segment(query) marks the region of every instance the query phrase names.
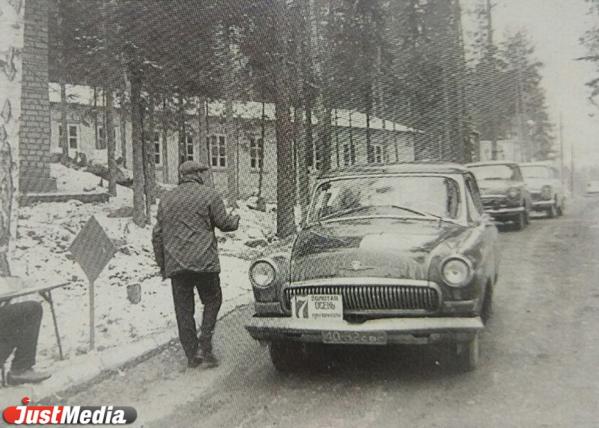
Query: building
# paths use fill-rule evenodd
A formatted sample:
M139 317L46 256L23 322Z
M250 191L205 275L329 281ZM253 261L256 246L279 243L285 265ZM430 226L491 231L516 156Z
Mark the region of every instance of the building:
M521 150L521 146L517 140L511 139L505 140L497 140L497 154L496 159L493 159L492 148L492 142L487 140L480 141L480 161L497 160L503 160L519 162L524 161Z
M157 180L167 183L176 183L178 165L185 160L199 160L201 151L208 151L215 187L224 192L227 186L227 170L230 161L226 151L227 145L224 118L224 105L220 100L207 103L207 117L200 118L195 110L186 111L185 159L179 159L179 131L169 129L165 134L161 126L160 112L157 113L157 127L153 137L156 151L155 158ZM237 183L240 196L247 197L257 193L260 171L262 167L263 181L262 195L268 200L276 200L276 142L274 105L255 102L236 102L233 107L237 154ZM94 104L94 89L84 86L69 86L67 90L68 109L67 124L70 157L75 158L82 153L88 161L106 164L106 132L103 127L101 94L97 92ZM367 163L366 137L367 133L366 116L362 113L343 110L332 110L332 134L331 165L335 167L363 163ZM378 163L410 161L415 159L415 138L420 132L396 123L371 117L369 127L373 161ZM119 106L115 105L114 130L117 157L126 159L125 165L129 166L132 158L131 143L131 125L128 121L121 127ZM53 153L61 153L60 142L61 125L60 92L58 85L51 83L49 92L51 108L51 145ZM308 164L312 173L316 173L322 161L319 150L313 149ZM208 139L201 146L198 138L200 125L204 127ZM123 154L122 137L124 129L125 152Z

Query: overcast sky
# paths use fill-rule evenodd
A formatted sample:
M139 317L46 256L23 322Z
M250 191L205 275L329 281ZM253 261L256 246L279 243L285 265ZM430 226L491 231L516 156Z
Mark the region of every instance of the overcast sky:
M574 60L586 54L579 41L585 30L591 27L591 17L587 16L588 6L584 0L493 0L496 5L494 12L495 27L498 40L502 38L506 32L525 28L536 47L536 57L545 64L542 71L551 117L556 126L556 136L558 136L559 113L563 113L565 151L565 160L569 162L570 144L574 145L576 161L588 164L592 163L599 164L599 110L588 102L589 89L584 84L595 76L592 64ZM480 0L464 0L464 7L468 8Z

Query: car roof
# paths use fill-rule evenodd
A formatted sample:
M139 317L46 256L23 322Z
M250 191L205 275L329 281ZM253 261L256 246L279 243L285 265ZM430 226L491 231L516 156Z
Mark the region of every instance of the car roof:
M502 165L518 166L518 162L510 161L496 160L494 161L486 161L471 163L464 165L468 168L473 167L483 166Z
M549 162L545 161L536 161L534 162L530 162L522 163L518 164L522 167L533 166L540 166L544 167L557 168L555 165Z
M464 174L470 172L463 165L444 162L421 162L409 162L386 164L377 164L355 165L331 170L326 173L319 176L319 179L333 178L337 177L361 175L365 175L389 173L411 173L415 174L420 173L447 174Z

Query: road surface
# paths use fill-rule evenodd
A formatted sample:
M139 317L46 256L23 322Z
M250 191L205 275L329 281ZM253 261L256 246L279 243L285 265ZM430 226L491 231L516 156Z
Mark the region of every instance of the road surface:
M177 342L144 360L64 398L67 404L116 404L136 406L139 416L137 427L305 427L320 426L343 427L599 427L599 250L599 200L587 199L558 219L536 219L524 232L502 231L500 237L503 255L499 282L495 292L493 317L482 336L480 366L476 371L463 374L452 369L443 347L412 347L389 350L373 348L332 356L329 364L288 375L278 374L270 363L267 350L249 338L243 328L244 321L251 315L251 307L240 308L229 315L219 324L217 346L223 363L218 369L184 370L185 361Z

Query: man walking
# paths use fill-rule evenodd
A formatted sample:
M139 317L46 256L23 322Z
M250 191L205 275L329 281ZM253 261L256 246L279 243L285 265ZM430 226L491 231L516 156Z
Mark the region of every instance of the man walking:
M186 161L179 167L180 183L178 187L166 193L161 199L158 209L157 222L153 230L152 241L156 260L161 270L163 278L171 278L172 290L180 340L188 361L188 367L193 368L204 362L210 367L218 366L218 361L213 353L212 342L217 317L222 301L222 296L219 277L220 269L216 237L214 231L215 227L223 231L237 231L240 216L227 214L223 201L213 188L204 185L200 174L208 168L194 161ZM200 336L198 340L195 321L194 286L197 290L204 308Z

